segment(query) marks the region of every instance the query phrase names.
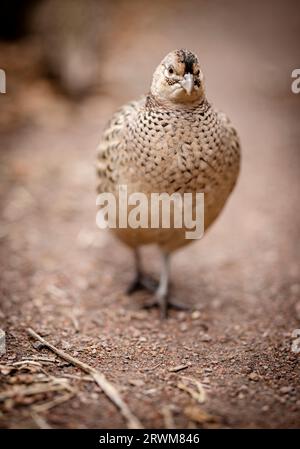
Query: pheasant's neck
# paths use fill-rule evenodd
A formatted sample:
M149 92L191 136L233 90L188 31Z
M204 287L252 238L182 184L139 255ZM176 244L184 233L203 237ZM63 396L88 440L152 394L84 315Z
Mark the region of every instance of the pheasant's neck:
M187 103L182 103L170 101L165 99L159 98L150 93L146 96L146 108L153 109L164 109L168 111L187 111L192 112L196 110L202 109L207 109L208 102L205 96L202 97L193 102Z

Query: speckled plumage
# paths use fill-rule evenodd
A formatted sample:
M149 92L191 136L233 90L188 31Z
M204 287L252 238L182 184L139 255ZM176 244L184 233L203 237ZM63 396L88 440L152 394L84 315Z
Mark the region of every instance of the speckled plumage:
M239 141L236 132L225 115L217 111L205 100L193 107L172 109L158 102L150 94L138 101L127 104L116 113L108 125L98 151L98 192L110 192L117 193L117 185L126 184L129 192L143 192L148 194L152 192L205 192L205 229L209 226L219 214L236 182L239 169ZM123 241L133 247L148 243L156 243L170 250L191 242L184 238L184 231L176 229L137 229L130 229L114 230Z
M201 73L195 66L194 84L195 100L181 94L180 100L173 98L178 89L168 92L174 84L183 83L183 78L187 68L181 53L177 51L167 56L155 72L151 92L137 101L132 102L124 106L113 116L106 129L98 150L98 192L117 192L118 185L126 183L129 192L142 192L148 194L152 192L182 192L205 192L205 230L209 227L221 211L237 180L240 160L240 146L237 134L226 115L215 110L205 97ZM185 229L127 229L113 230L123 242L134 248L144 244L155 243L167 254L192 241L185 238ZM176 76L166 73L166 66L172 72L175 63ZM165 93L160 96L160 89ZM170 67L170 62L175 61Z

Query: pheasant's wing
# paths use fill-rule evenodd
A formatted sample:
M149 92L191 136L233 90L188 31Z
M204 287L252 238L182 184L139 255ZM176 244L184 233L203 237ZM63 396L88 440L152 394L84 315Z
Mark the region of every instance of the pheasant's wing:
M226 166L229 167L228 172L232 172L231 177L234 181L231 187L231 192L235 186L240 168L241 149L241 145L239 137L237 132L227 115L223 112L218 112L218 116L222 127L223 133L222 131L223 139L223 144L226 149L224 156L226 160Z
M138 101L131 102L125 105L115 113L105 129L100 143L97 150L97 166L98 184L97 189L98 193L109 192L113 192L119 183L120 167L128 162L130 155L130 151L128 151L128 145L130 138L130 130L143 101L145 101L142 99Z
M228 142L232 147L236 148L237 152L241 151L240 150L240 142L238 134L236 130L232 124L231 121L227 115L223 112L218 112L218 116L220 121L224 128L226 137L228 138Z

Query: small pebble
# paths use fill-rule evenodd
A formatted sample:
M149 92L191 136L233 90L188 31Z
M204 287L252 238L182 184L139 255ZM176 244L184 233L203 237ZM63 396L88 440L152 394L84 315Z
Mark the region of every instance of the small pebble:
M212 339L212 337L207 334L203 334L201 337L201 341L206 342L210 342Z
M280 388L280 392L284 394L288 394L292 392L293 391L293 387L291 386L284 386Z
M257 373L253 372L249 374L249 379L253 381L258 381L259 379L259 377Z
M0 331L0 355L4 355L6 352L6 344L5 333L1 328Z

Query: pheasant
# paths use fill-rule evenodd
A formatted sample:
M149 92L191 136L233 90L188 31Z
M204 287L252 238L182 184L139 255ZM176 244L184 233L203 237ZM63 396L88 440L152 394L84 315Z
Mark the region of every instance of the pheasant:
M119 185L126 185L129 193L142 192L149 196L152 192L173 194L171 193L204 192L204 226L205 232L220 213L235 185L238 177L240 164L240 142L236 131L225 114L216 110L206 98L203 75L197 56L189 50L176 50L169 53L158 66L154 72L150 93L137 100L127 104L114 114L105 130L98 149L97 169L98 181L97 193L110 192L117 196ZM168 307L182 307L169 297L169 263L171 252L193 241L185 238L185 228L136 228L127 227L112 229L116 236L134 250L136 269L136 275L128 290L129 295L140 288L146 288L154 292L152 304L159 306L162 318L167 317ZM161 256L161 270L159 282L156 286L143 272L141 265L140 246L154 243L159 247Z

